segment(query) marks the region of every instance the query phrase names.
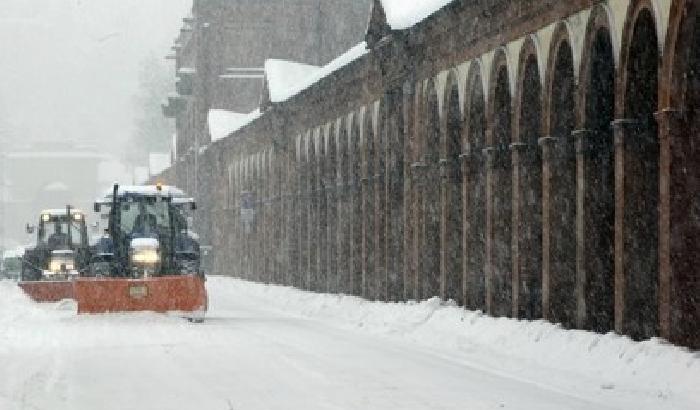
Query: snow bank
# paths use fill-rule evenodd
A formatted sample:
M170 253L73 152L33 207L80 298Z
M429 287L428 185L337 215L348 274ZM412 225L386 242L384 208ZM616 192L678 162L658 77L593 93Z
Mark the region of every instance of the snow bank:
M384 10L386 14L387 22L393 30L401 30L409 28L422 21L454 0L416 0L412 1L400 0L381 0Z
M208 124L212 143L228 136L232 133L249 124L253 121L261 116L260 110L256 110L250 113L245 114L219 109L211 109L208 113Z
M318 320L334 325L399 338L435 349L453 357L461 356L473 365L519 376L524 379L555 385L568 383L560 377L569 374L591 382L589 389L602 392L621 389L643 395L650 400L664 400L672 396L680 402L700 405L700 353L691 353L685 349L667 344L657 339L639 343L612 333L604 335L578 330L567 330L545 321L530 321L491 317L476 311L468 311L435 298L423 302L395 303L370 302L353 296L310 293L291 288L214 278L216 286L237 288L239 292L252 295L274 308L284 312Z

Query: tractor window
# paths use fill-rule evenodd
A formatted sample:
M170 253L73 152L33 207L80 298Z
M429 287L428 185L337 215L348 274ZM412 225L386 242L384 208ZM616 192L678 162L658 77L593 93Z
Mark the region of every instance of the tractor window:
M124 233L134 236L155 236L169 229L169 222L168 203L165 201L147 197L145 198L129 198L129 200L121 203L119 206L121 229Z
M41 242L48 244L53 249L58 249L62 247L67 247L69 238L68 231L70 228L70 238L72 245L77 246L82 245L82 239L83 231L81 222L72 221L70 224L64 217L60 219L52 219L51 221L43 223L39 233Z

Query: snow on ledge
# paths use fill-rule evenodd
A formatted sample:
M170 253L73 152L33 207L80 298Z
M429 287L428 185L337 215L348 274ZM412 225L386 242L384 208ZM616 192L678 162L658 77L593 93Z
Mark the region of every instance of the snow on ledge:
M389 26L394 30L403 30L411 27L417 24L455 0L415 0L411 1L401 0L381 0Z
M212 143L228 136L232 133L249 124L262 115L259 109L247 114L234 112L220 109L211 109L208 113L208 124Z
M290 61L275 59L269 59L265 61L265 75L270 96L270 101L274 103L280 102L289 98L291 89L292 91L296 85L313 76L321 67Z
M274 97L272 88L270 97L273 103L283 102L300 93L331 74L365 55L369 52L366 42L363 41L352 48L326 65L313 71L310 66L304 78L296 78L295 74L287 77L287 81L279 81L279 89L275 89ZM296 75L304 71L298 67ZM275 61L272 68L277 69L282 68L279 66L275 66ZM269 59L266 63L266 71L268 67ZM285 61L285 65L293 64ZM298 80L293 83L292 80Z

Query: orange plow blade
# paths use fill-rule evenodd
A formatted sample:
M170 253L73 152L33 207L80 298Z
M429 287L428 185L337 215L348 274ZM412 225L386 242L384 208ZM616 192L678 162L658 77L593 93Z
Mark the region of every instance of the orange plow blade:
M159 313L174 312L204 312L207 308L207 295L203 278L196 275L186 275L182 276L170 276L139 279L105 278L80 278L75 283L75 296L78 303L78 314L92 314L118 312L150 311Z
M32 281L30 282L20 282L19 286L30 298L36 302L57 302L66 299L70 299L74 298L74 283L71 281Z

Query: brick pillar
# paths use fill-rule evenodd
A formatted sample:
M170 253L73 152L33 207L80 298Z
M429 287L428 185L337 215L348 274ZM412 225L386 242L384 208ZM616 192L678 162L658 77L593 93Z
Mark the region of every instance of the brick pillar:
M512 154L512 242L512 312L511 314L514 319L520 317L520 298L521 286L528 286L521 277L520 239L521 231L521 217L520 204L521 200L520 195L521 175L527 171L522 157L524 152L528 147L527 143L518 142L508 145Z
M577 183L576 204L576 302L577 309L576 314L576 327L582 329L586 327L587 317L587 297L586 297L588 278L587 265L587 258L595 256L587 254L586 242L587 224L588 220L585 209L585 202L589 195L596 195L589 189L587 174L587 167L589 159L588 153L595 149L597 133L591 130L581 129L572 132L575 141L576 163L576 179Z
M425 250L424 252L426 234L425 230L426 200L426 190L427 166L422 162L416 162L411 165L411 171L413 202L413 234L414 232L412 255L413 253L413 259L412 263L415 268L414 283L414 299L419 300L424 296L424 279L423 277L426 273L424 268L425 264L424 260Z
M551 283L550 259L551 229L551 214L552 202L550 197L552 172L552 160L556 139L552 137L544 137L537 140L542 150L542 162L543 166L542 179L543 186L542 193L542 209L543 213L542 218L542 298L542 312L545 319L551 319L550 301Z
M629 119L614 120L612 124L614 132L615 148L615 255L614 259L615 269L615 331L621 334L625 334L625 292L626 288L625 261L625 229L624 222L625 200L625 172L626 140L633 137L633 133L638 127L638 121Z
M464 302L464 306L468 308L469 298L469 257L470 253L468 232L470 231L469 210L469 185L471 181L471 176L469 170L470 148L467 148L465 152L459 155L460 166L463 178L462 185L460 189L462 197L462 226L463 228L461 250L463 259L462 268L462 297Z
M494 225L493 221L494 215L494 204L493 199L494 185L494 167L496 160L496 147L486 147L482 152L486 158L486 185L485 189L486 193L486 210L485 253L485 266L484 270L486 278L485 283L485 305L486 313L492 314L494 310L493 301L493 293L494 257L493 253L494 241ZM487 131L486 141L491 141L494 139L488 134L493 134L490 128Z
M446 287L447 283L447 275L448 241L447 233L449 197L450 182L448 172L448 164L446 159L442 158L438 161L439 189L440 212L439 231L439 245L440 249L439 254L439 295L442 300L447 300L447 295ZM440 128L444 131L444 126ZM444 139L443 135L440 139Z
M700 280L697 270L700 259L697 252L700 235L700 223L688 215L695 215L698 201L697 196L700 191L699 150L692 145L697 143L697 135L692 134L698 130L688 121L687 112L671 109L666 109L656 113L656 119L659 125L660 147L659 260L659 321L660 335L667 339L694 349L700 348L700 331L698 325L700 318Z

